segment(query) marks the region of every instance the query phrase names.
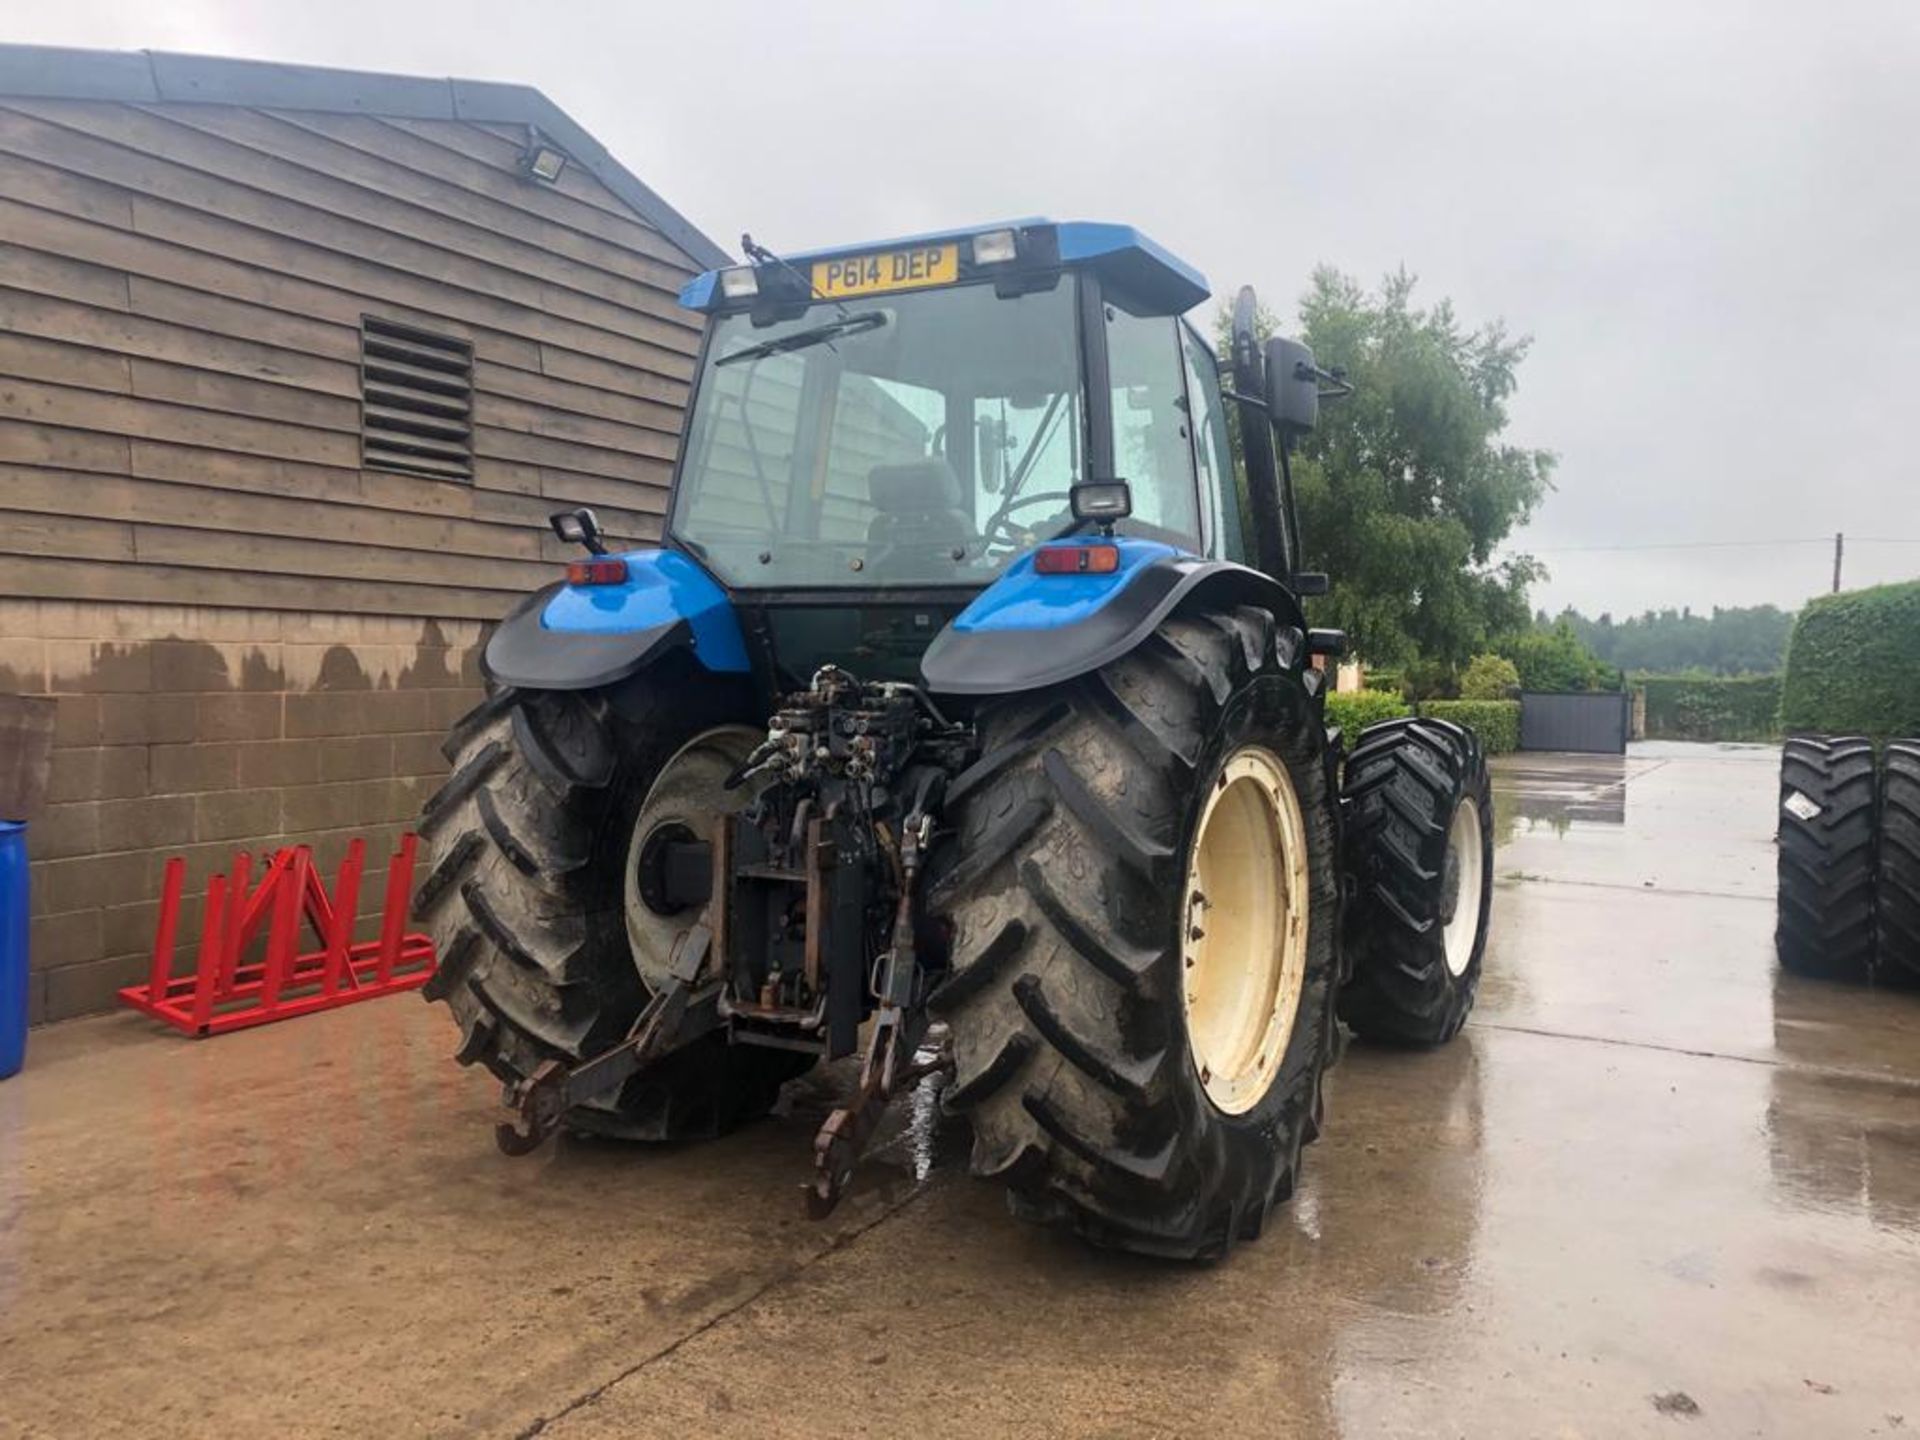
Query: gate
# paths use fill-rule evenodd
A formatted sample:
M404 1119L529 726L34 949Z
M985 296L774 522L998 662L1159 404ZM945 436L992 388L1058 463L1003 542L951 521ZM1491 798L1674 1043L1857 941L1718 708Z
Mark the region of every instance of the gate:
M1563 693L1521 692L1520 743L1521 750L1625 754L1630 725L1630 696L1623 692L1601 693Z

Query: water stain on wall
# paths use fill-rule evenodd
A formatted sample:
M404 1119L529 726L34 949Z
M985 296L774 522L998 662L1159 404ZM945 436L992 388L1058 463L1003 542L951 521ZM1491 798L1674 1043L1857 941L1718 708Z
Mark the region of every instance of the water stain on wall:
M145 975L165 858L186 856L190 897L241 848L259 854L283 843L309 843L322 866L335 865L349 838L364 835L374 856L397 841L445 770L437 748L446 728L482 695L478 661L484 627L464 622L41 601L0 601L0 690L53 696L59 702L49 805L29 829L33 860L32 1015L39 1021L110 1007L116 989Z

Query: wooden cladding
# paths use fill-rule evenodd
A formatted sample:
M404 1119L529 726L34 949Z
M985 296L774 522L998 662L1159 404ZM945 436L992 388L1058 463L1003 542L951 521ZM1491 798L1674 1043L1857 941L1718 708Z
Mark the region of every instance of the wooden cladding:
M363 468L444 479L471 479L473 474L473 348L470 341L435 333L367 314L361 318L361 434Z
M699 335L698 318L676 308L673 292L696 265L585 172L569 166L556 190L517 175L522 138L461 122L174 103L0 99L0 595L494 620L569 553L545 527L551 511L591 504L617 547L657 538Z

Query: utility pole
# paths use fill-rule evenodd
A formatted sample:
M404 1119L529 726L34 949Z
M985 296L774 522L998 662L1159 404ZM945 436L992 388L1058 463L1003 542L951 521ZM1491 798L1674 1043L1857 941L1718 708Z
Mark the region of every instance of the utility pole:
M1844 544L1844 537L1843 532L1836 532L1834 539L1834 549L1832 591L1838 593L1841 587L1842 564Z

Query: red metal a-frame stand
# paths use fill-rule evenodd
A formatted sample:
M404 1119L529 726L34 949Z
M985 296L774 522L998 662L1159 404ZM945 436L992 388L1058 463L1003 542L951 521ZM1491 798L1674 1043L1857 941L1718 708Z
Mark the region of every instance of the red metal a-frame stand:
M149 980L118 992L124 1003L195 1037L257 1025L418 987L432 976L436 960L429 936L405 932L418 837L408 832L390 861L378 940L353 942L365 848L363 839L351 840L329 895L305 845L277 850L258 883L251 886L252 856L238 852L230 872L209 879L195 971L178 977L171 975L185 876L185 860L175 856L167 861ZM243 964L243 957L264 921L268 926L263 958ZM319 950L298 949L303 916L320 942Z

